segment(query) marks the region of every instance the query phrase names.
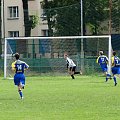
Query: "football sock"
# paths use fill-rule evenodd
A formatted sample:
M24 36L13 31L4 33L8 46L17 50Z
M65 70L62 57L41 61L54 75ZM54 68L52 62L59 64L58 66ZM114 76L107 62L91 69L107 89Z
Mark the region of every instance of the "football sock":
M109 74L107 74L107 78L111 78L111 75Z
M111 77L111 75L109 74L106 75L109 77Z
M75 75L71 75L72 79L75 79L74 76Z
M115 85L116 87L117 84L116 77L113 77Z
M22 99L23 96L21 89L20 91L19 89L19 94Z
M106 76L106 81L107 83L108 79Z
M108 79L112 79L110 74L107 74L106 77L106 81L107 83Z

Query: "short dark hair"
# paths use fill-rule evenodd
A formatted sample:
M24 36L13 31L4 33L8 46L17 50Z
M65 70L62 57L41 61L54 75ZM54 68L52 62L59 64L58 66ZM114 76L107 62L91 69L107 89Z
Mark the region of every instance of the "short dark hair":
M19 53L15 53L14 57L18 60L20 56Z
M115 56L116 55L116 51L113 51L113 55Z

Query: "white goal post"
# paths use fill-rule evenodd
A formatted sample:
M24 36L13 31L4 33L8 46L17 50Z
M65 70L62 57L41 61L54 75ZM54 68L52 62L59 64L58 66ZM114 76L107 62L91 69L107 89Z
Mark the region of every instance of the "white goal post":
M108 43L108 55L109 61L108 66L109 64L108 68L108 72L110 75L111 71L111 53L112 49L111 44L111 35L100 35L98 36L68 36L54 37L15 37L5 38L4 45L4 78L7 78L7 73L6 75L7 69L7 51L8 45L7 44L9 43L6 43L10 40L17 40L21 39L22 40L26 39L29 40L36 39L40 39L45 40L46 39L50 40L53 39L51 40L58 39L83 39L90 38L90 39L94 38L92 39L97 38L107 38L109 42Z

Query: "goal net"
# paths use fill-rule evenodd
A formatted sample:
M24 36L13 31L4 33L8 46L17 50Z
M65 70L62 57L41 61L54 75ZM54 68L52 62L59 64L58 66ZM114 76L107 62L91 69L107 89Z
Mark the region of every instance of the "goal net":
M53 37L23 37L5 38L4 51L4 78L6 78L13 77L14 73L11 72L11 65L14 60L13 53L14 55L17 51L20 55L20 59L24 61L28 64L29 64L30 68L25 74L28 76L44 75L62 75L67 74L67 71L66 62L64 58L64 52L67 52L69 55L73 60L77 66L77 71L81 70L84 71L84 74L94 74L100 72L101 72L101 70L99 66L96 62L96 58L98 57L99 50L103 50L106 56L108 56L109 60L109 72L110 74L111 52L111 36L107 35L109 36L73 36Z

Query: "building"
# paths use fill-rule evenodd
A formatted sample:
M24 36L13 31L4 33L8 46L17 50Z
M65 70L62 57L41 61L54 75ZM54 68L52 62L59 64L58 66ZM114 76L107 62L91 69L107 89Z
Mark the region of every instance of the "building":
M23 7L22 0L2 0L2 38L7 37L15 37L24 36L24 20ZM41 1L43 0L28 0L28 5L29 13L30 17L34 15L35 16L37 17L38 21L38 22L35 28L31 30L31 36L47 36L47 23L46 21L42 21L41 14L42 16L43 9L41 7Z
M2 0L2 9L1 13L2 19L2 38L13 37L24 37L25 35L24 19L24 15L23 6L22 0ZM48 28L47 21L42 19L45 16L42 16L44 11L41 4L42 0L28 0L29 19L30 17L30 20L32 16L35 16L37 19L37 23L35 27L36 28L31 29L31 36L48 36ZM43 48L42 50L40 45L39 45L41 41L39 40L29 40L27 44L34 44L34 45L29 45L26 49L23 45L24 45L23 40L21 43L20 50L16 50L18 51L26 51L24 50L27 49L27 53L28 53L30 57L31 57L35 56L33 54L37 55L39 58L41 55L41 53L44 53ZM13 50L13 53L16 52L16 51L15 45L11 45L12 44L17 44L16 41L10 41L10 43L9 43L11 48L9 48ZM36 45L33 51L33 46L35 45L36 44ZM2 51L4 52L4 46ZM44 47L43 45L42 47ZM22 50L21 48L22 46Z

